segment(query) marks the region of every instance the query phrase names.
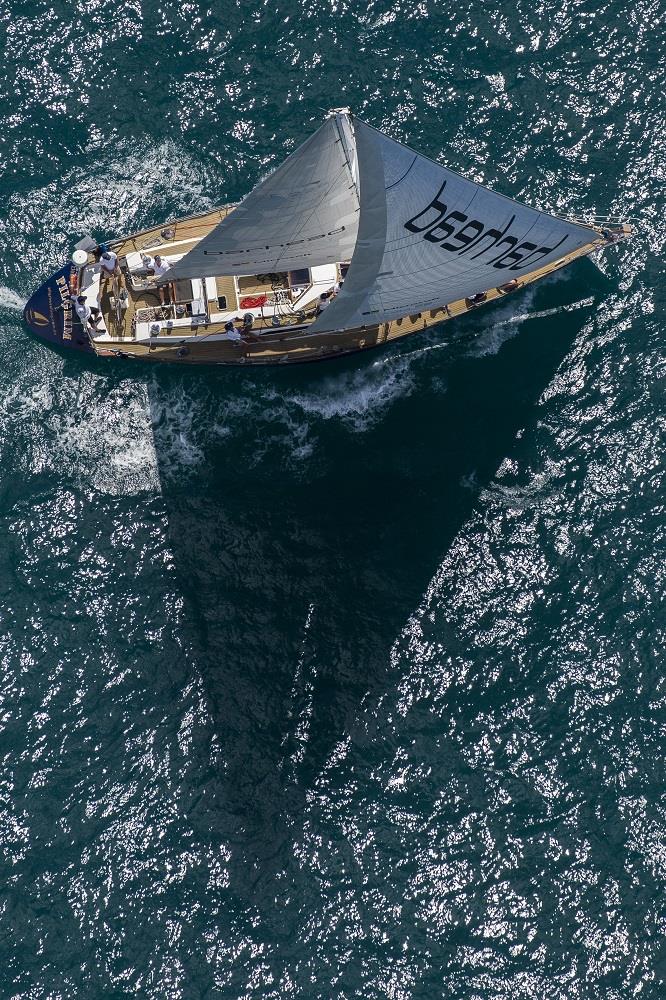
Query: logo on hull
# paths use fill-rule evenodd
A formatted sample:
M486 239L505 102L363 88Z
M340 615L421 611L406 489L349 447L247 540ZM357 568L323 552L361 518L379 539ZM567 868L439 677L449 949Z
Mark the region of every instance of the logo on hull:
M49 319L42 313L34 309L30 309L27 315L28 321L35 325L42 327L51 325Z

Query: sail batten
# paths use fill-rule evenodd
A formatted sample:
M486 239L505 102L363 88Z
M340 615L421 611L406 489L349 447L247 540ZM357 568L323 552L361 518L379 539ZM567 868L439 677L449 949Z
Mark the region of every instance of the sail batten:
M347 116L339 114L331 117L272 173L254 189L241 204L169 270L168 279L251 274L303 268L350 259L356 242L359 214L359 201L355 182L353 156L341 137L351 133Z

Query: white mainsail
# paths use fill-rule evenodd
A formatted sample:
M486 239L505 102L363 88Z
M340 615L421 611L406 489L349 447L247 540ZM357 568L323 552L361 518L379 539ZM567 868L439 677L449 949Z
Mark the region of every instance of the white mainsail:
M172 266L167 279L230 275L248 275L298 269L350 259L356 243L359 214L359 203L356 179L355 148L348 115L339 112L334 114L272 173L249 194L241 204L192 250Z
M360 217L357 243L342 291L310 329L323 332L372 325L434 308L485 291L560 258L593 240L591 230L532 209L468 180L417 153L362 122L354 118L360 192Z

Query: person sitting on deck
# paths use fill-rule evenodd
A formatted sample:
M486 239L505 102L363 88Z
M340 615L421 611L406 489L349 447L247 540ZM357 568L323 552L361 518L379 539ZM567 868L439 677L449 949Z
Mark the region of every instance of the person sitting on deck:
M316 316L320 315L331 303L330 299L331 293L329 292L322 292L319 299L315 313Z
M228 321L225 325L225 332L227 339L235 341L241 341L241 332L235 328L233 321Z
M99 333L98 324L102 318L100 310L96 307L92 307L88 306L86 296L80 294L75 300L75 309L79 318L83 328L94 334Z
M501 294L507 294L511 292L516 290L519 286L519 282L517 278L513 278L508 282L502 285L497 287L497 292Z
M480 292L465 298L465 304L468 309L472 308L484 302L487 298L487 292Z
M156 253L153 264L153 271L156 278L162 278L171 268L171 263L167 260ZM158 291L162 305L166 304L167 294L169 303L175 301L174 287L172 281L158 286Z

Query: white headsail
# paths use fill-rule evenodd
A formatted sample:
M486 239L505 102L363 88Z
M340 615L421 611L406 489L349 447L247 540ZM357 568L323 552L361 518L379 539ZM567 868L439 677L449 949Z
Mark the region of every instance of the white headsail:
M354 143L348 116L343 113L335 113L270 175L252 191L238 207L169 271L168 279L225 275L248 275L290 270L350 259L356 242L359 214Z
M361 207L357 244L342 291L311 328L317 331L341 330L370 325L427 310L482 292L550 263L592 241L592 231L530 208L465 179L356 119L354 125L358 163Z

